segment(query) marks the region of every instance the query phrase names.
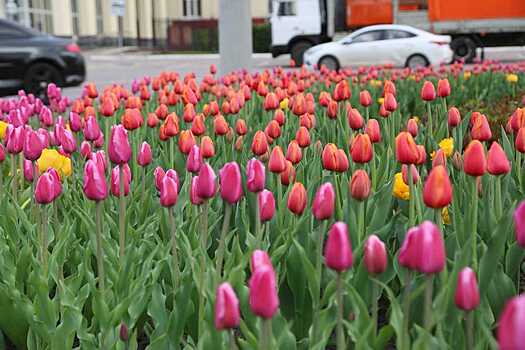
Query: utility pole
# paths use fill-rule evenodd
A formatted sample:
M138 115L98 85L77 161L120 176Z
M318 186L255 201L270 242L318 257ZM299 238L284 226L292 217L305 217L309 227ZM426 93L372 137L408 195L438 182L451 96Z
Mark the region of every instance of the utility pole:
M219 43L220 63L219 70L220 74L225 74L238 69L251 69L253 48L252 41L252 20L249 0L219 0Z

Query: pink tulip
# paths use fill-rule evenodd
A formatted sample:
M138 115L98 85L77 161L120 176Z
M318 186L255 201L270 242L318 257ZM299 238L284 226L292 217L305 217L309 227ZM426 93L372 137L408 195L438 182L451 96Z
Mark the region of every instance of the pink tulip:
M382 274L387 268L387 254L384 243L377 236L372 234L368 238L365 243L364 250L364 262L368 272L372 275Z
M93 144L95 148L102 148L104 145L105 140L104 136L105 135L101 132L96 140L93 141Z
M92 160L87 160L84 170L83 186L83 190L87 198L91 200L98 201L104 200L108 195L108 190L105 178L104 173L99 166L96 161Z
M91 159L93 159L102 173L105 173L108 166L107 159L104 151L102 150L101 150L92 154Z
M273 266L270 258L266 252L258 249L252 252L250 263L251 273L253 274L255 270L262 266L267 265L273 268Z
M321 185L318 189L315 195L312 205L312 210L314 217L318 220L323 220L330 219L333 215L335 207L335 192L333 186L330 182L328 182Z
M264 164L260 161L254 158L253 158L248 161L246 170L247 174L247 187L248 191L253 192L259 192L263 190L265 186L265 168Z
M194 173L198 173L203 162L202 154L198 145L193 145L191 148L187 158L186 167L187 171Z
M237 327L240 321L240 313L239 302L234 291L229 283L225 282L218 287L216 292L215 309L215 326L217 330L229 329Z
M164 176L162 180L161 188L160 193L160 202L162 206L167 207L171 207L176 204L178 197L178 190L176 181L172 177L168 176Z
M53 124L53 117L52 112L48 107L44 106L41 110L39 114L39 119L41 123L44 127L51 127Z
M510 172L510 164L508 159L503 149L497 142L493 142L488 152L487 157L487 170L490 174L495 175L502 175Z
M30 183L33 182L34 176L34 168L35 168L32 161L25 159L24 158L23 167L23 171L25 180Z
M480 301L480 297L476 275L474 271L470 267L465 267L459 272L457 286L455 294L455 303L458 308L465 311L470 311L474 309L479 305Z
M151 163L152 161L152 151L150 145L146 142L144 141L141 145L137 155L137 162L140 166L145 167Z
M4 147L2 143L0 143L0 164L5 160L6 154L5 156L5 151Z
M525 324L524 320L525 310L525 296L523 294L513 298L507 302L502 313L499 318L497 334L498 344L500 350L525 350L525 343L523 340L523 336L525 333Z
M216 176L214 171L211 166L207 163L203 163L199 172L199 176L197 177L196 184L196 194L201 198L205 200L211 198L215 195L216 191Z
M193 177L191 183L190 196L190 200L193 205L200 205L204 203L204 199L200 197L197 193L197 187L198 175L197 177Z
M59 174L58 173L56 169L52 168L51 168L47 170L47 173L51 174L53 176L54 180L54 184L53 191L55 199L59 197L62 192L62 185Z
M72 131L76 133L77 132L79 132L82 128L82 120L79 114L78 114L74 112L70 112L69 117L69 124Z
M444 241L441 233L438 227L433 223L429 221L425 221L420 225L418 227L418 232L416 236L416 246L415 246L417 257L417 270L422 273L431 274L441 272L445 266L446 260Z
M418 232L418 227L411 227L407 232L399 252L398 259L399 265L409 269L416 269L417 265L416 237Z
M449 127L453 128L459 125L461 121L461 118L459 110L455 107L451 107L448 112L448 123Z
M514 219L515 229L515 233L518 245L523 248L525 248L525 201L522 201L516 208L513 215Z
M101 133L100 127L96 119L91 114L87 119L84 126L83 131L85 139L89 141L94 141L98 139L100 137Z
M342 222L335 222L329 232L324 252L325 262L330 269L340 272L342 272L352 267L353 260L351 243L349 237L348 229L346 224Z
M177 172L173 169L168 169L165 174L165 176L172 178L175 182L177 187L177 192L180 187L179 178Z
M26 134L25 127L22 126L18 127L14 127L10 124L7 128L5 136L6 144L6 150L11 154L18 154L23 150L24 146L25 134Z
M30 161L35 161L42 155L43 146L37 132L34 131L29 128L26 132L24 141L23 152L25 158Z
M279 306L279 299L277 293L276 277L273 268L267 265L263 265L255 270L249 282L249 302L252 312L258 316L267 319L272 318Z
M433 101L436 97L436 92L433 83L430 81L425 81L422 87L421 92L421 98L425 101L430 102L428 101Z
M410 165L404 164L403 163L402 168L402 175L403 181L405 184L409 184L409 174L408 170L410 167L412 174L412 178L413 184L417 184L420 178L419 173L415 165L411 164Z
M70 131L66 129L62 128L61 132L59 135L59 140L62 147L66 153L71 154L75 152L77 147L77 143L74 134Z
M229 162L224 165L221 169L219 173L220 183L220 194L223 200L231 204L237 203L241 198L243 194L241 173L239 165L235 162Z
M50 144L49 135L48 131L45 129L39 128L37 131L39 137L41 141L43 148L48 148Z
M120 197L120 173L119 166L115 166L112 170L111 175L111 191L112 195L116 197ZM126 196L129 194L131 178L131 172L128 164L121 165L123 168L123 174L124 196Z
M258 197L259 217L261 222L265 222L271 220L275 213L275 200L272 192L269 191L265 189L258 193Z
M121 164L128 163L131 158L132 154L131 148L128 137L128 132L121 124L112 126L111 131L110 138L108 146L108 151L109 157L112 163L117 164Z
M38 179L35 188L35 199L37 203L42 204L48 204L54 201L56 197L55 196L54 185L55 187L55 180L52 174L48 172L44 172Z
M165 171L162 169L163 168L159 166L155 168L154 172L155 184L157 191L160 191L162 183L162 181L165 175Z
M80 153L83 158L86 159L90 158L92 151L90 143L87 141L82 141L80 149Z

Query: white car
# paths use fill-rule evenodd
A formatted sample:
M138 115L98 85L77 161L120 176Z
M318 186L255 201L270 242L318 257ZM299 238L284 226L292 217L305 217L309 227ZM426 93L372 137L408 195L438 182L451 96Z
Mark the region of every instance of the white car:
M405 25L375 25L360 29L338 41L321 44L308 49L304 54L304 63L311 67L317 64L319 68L323 65L330 69L339 69L340 67L369 65L388 64L398 67L409 67L414 68L419 66L438 65L442 63L451 63L453 56L453 52L450 47L451 37L446 35L437 35Z

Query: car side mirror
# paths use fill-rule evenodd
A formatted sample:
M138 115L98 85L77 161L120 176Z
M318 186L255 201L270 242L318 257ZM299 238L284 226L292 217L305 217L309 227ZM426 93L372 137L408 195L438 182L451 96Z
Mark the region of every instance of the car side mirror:
M343 45L349 45L353 42L350 40L342 42Z

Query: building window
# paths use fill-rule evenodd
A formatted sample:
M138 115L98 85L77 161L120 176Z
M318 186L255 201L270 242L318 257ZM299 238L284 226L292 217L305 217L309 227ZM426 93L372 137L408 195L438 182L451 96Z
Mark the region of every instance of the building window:
M78 0L71 0L71 6L72 20L73 30L73 34L78 36L80 31L80 24L79 11Z
M202 15L201 10L201 0L182 0L183 4L183 16L186 17L199 17Z
M17 5L18 13L13 17L18 22L31 27L42 32L53 33L53 22L52 17L53 15L51 5L51 0L27 0L25 1L19 0L12 1Z
M98 35L102 35L103 33L103 23L102 0L96 0L96 21L97 33Z

